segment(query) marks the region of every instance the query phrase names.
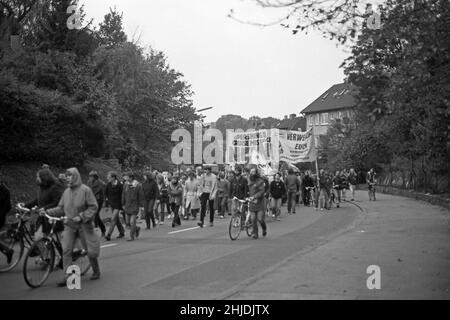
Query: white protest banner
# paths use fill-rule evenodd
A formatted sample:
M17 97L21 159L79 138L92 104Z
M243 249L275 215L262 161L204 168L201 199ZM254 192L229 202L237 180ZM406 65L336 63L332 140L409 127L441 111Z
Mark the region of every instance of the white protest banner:
M306 132L294 131L289 131L279 130L280 154L280 161L282 161L293 164L305 162L311 162L316 161L317 156L314 141L313 130L312 128Z
M241 164L245 163L254 164L260 164L261 161L266 162L271 162L273 161L278 162L279 155L278 154L279 147L278 136L278 129L266 129L262 130L250 130L246 132L241 131L235 131L227 130L227 148L226 163L230 164L232 163Z

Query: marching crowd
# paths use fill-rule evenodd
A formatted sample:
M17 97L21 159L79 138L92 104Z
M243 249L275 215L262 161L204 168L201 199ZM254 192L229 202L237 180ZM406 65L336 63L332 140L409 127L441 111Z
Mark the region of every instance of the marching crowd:
M96 236L95 228L100 228L103 238L109 242L116 227L118 231L118 238L125 238L126 229L130 229L128 241L133 241L138 238L141 230L137 223L139 219L145 220L147 230L163 225L166 220L171 220L173 228L180 226L183 220L198 220L198 226L203 228L209 211L209 226L213 228L216 212L221 220L236 212L238 205L237 200L247 200L253 223L253 238L258 239L258 224L261 225L263 238L267 235L266 215L271 216L279 222L282 205L287 202L287 214L295 214L297 205L311 206L318 210L330 210L334 203L338 208L341 202L347 200L347 191L350 191L350 200L354 201L357 182L357 175L354 169L337 171L333 174L325 170L320 170L317 176L308 171L295 173L292 169L270 176L260 175L258 168L244 169L238 167L234 170L213 172L211 166L191 168L183 172L172 173L147 170L142 174L142 180L132 172L109 172L105 183L100 178L98 172L91 171L86 185L82 183L80 174L76 168L69 169L57 178L46 164L38 172L36 177L39 187L36 198L23 205L27 208L40 207L40 216L36 224L35 238L50 232L50 227L42 215L64 216L69 220L56 226L56 232L63 232L62 237L64 269L72 263L71 256L76 238L84 238L86 245L89 259L93 269L92 280L98 279L100 275L98 260L100 248L100 239ZM10 201L8 189L1 184L1 209L1 228L4 223L4 217L11 207L4 204ZM366 175L370 200L375 200L375 191L376 175L372 168ZM100 214L102 208L108 208L112 213L111 222L107 231ZM1 245L0 249L8 258L11 253ZM58 285L65 285L65 277Z

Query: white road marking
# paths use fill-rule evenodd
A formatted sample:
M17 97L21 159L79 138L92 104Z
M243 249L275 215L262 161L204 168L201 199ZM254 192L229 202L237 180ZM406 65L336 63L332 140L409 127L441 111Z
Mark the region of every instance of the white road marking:
M116 246L118 245L115 243L111 243L113 244L109 244L101 246L101 248L104 248Z
M167 233L169 234L174 234L183 232L193 230L201 228L198 226L196 227L194 227L180 230L171 232Z

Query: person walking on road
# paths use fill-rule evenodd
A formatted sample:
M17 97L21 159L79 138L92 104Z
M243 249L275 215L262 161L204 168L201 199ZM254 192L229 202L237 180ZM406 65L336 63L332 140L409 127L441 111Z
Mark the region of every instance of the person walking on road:
M200 183L196 176L195 172L192 171L188 173L189 178L186 182L184 190L185 198L185 203L186 217L188 220L191 214L194 220L195 220L199 211L201 207L200 202L200 198L199 198L201 194Z
M142 187L136 179L132 173L125 173L124 178L126 182L123 189L122 198L122 203L127 219L130 224L130 238L126 241L134 241L138 236L139 238L140 228L136 225L137 215L144 210L144 203L145 199Z
M116 238L121 240L125 235L125 230L120 219L120 212L123 210L122 205L122 199L123 185L118 179L117 172L109 172L107 176L108 182L105 189L105 201L106 207L110 208L112 212L112 216L111 223L109 229L105 238L107 241L111 241L111 236L116 226L120 235Z
M178 226L181 226L181 220L179 214L179 210L182 203L183 191L183 189L181 183L179 183L178 179L179 179L177 175L174 175L171 180L170 184L169 185L169 202L171 207L171 211L172 211L174 215L172 223L172 228L174 228Z
M164 176L161 175L157 176L157 182L159 193L159 195L155 205L155 213L156 215L159 219L159 223L160 225L164 225L165 215L165 211L166 209L168 213L170 212L169 207L169 200L168 185L165 180Z
M260 176L256 168L252 168L250 171L248 189L249 187L249 208L253 225L253 239L259 239L258 222L262 228L262 233L263 237L267 237L267 226L265 222L265 200L265 185L264 181Z
M323 211L325 207L326 209L327 207L328 199L327 182L328 178L324 170L322 169L321 168L320 173L318 178L319 180L319 205L320 211Z
M371 168L369 172L367 174L366 179L368 186L369 201L376 201L375 191L376 179L376 174L373 168Z
M357 175L354 169L355 168L351 168L349 173L348 178L349 187L351 195L351 201L355 201L355 194L357 183Z
M150 230L150 221L154 229L156 226L154 211L155 204L157 199L159 195L159 189L154 177L153 173L149 171L144 173L144 180L145 180L142 184L142 188L144 195L144 212L146 224L146 230Z
M332 189L334 201L338 209L340 206L341 200L341 196L342 180L340 171L336 171L336 172L332 180ZM331 203L330 206L331 208Z
M100 213L102 209L104 200L104 196L105 186L104 182L99 179L98 171L91 171L89 174L88 187L90 187L93 192L98 204L98 210L95 216L94 222L95 224L95 228L100 228L103 239L106 234L106 228L101 218Z
M303 178L302 185L302 196L303 204L308 207L311 201L311 197L314 196L312 189L308 189L314 187L314 182L311 176L310 175L310 171L306 171L306 172Z
M0 231L4 227L8 213L12 210L11 202L11 197L10 192L2 178L2 173L0 169ZM0 252L6 256L7 263L8 265L11 263L14 251L13 249L9 249L8 247L4 245L0 241Z
M214 212L215 214L214 205L214 201L216 196L217 190L217 179L216 175L212 173L212 168L207 166L206 170L201 179L201 184L202 194L200 199L201 201L201 212L200 221L198 225L203 228L204 226L204 221L206 213L207 207L207 203L209 204L210 218L210 227L214 226Z
M298 177L294 174L294 170L289 168L288 173L288 174L286 178L287 198L288 204L288 214L292 214L290 213L296 214L296 196L300 189L300 183Z
M281 221L280 216L283 196L286 194L286 189L285 184L281 181L281 177L280 173L276 173L278 174L275 174L274 181L271 182L270 187L270 194L272 201L272 211L273 217L275 217L277 221Z
M100 278L100 269L98 259L100 252L100 240L95 232L93 224L98 207L97 201L93 192L90 188L82 183L81 176L77 168L71 168L67 170L66 175L69 187L64 192L57 207L46 211L49 216L65 216L66 218L62 239L63 255L63 279L57 283L59 287L66 286L67 275L66 272L67 268L72 265L72 252L77 239L80 238L84 248L86 250L93 272L90 280L96 280ZM44 209L41 213L45 213Z
M225 215L225 211L227 206L228 198L230 190L230 186L229 182L225 177L225 173L221 172L218 179L217 186L217 200L219 215L220 218L223 219Z

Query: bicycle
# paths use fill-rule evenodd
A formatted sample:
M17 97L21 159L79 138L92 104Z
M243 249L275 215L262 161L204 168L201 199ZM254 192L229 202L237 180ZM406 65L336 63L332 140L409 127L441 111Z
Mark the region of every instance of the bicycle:
M24 279L28 286L32 288L37 288L43 285L52 271L56 268L63 270L63 249L58 235L54 230L57 221L66 221L66 217L57 218L45 214L46 217L51 225L51 229L50 233L34 243L28 251L24 261L23 272ZM72 255L73 264L79 266L82 276L87 273L91 266L85 249L75 245ZM39 274L44 273L36 279L33 277L35 273ZM56 253L58 253L59 261L56 263Z
M15 206L16 212L15 217L17 221L10 225L8 229L0 234L0 241L3 246L9 250L12 250L12 257L8 264L8 257L4 254L0 253L0 273L8 272L15 268L23 256L25 249L28 249L33 245L34 239L30 226L30 222L31 218L26 215L33 213L37 210L37 206L31 209L24 208L21 203ZM2 262L4 258L5 262Z
M253 234L253 224L251 220L251 216L248 204L250 199L241 200L234 196L233 201L239 201L239 206L237 210L233 215L230 221L229 226L229 236L232 241L237 240L242 230L245 229L248 236L251 237ZM248 212L244 213L244 206L247 205L247 211ZM242 219L245 215L245 221Z

